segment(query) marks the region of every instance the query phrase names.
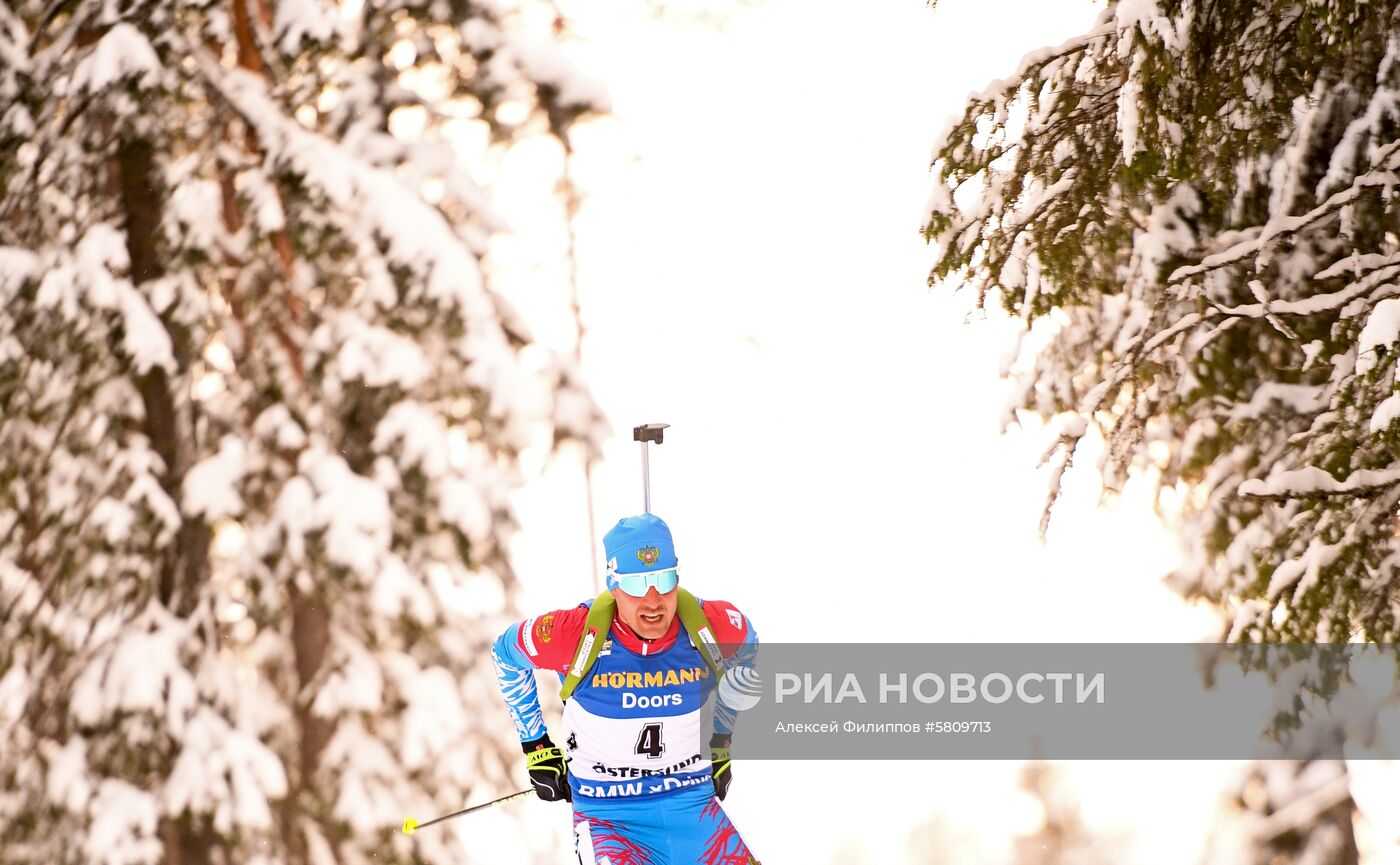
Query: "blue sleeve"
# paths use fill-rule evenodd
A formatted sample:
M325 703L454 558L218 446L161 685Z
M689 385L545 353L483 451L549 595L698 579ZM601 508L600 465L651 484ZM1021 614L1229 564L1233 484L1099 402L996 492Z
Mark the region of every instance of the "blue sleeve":
M737 671L746 668L755 672L759 642L752 620L746 618L746 633L744 639L726 665L726 678L738 675ZM733 736L733 730L738 711L721 699L716 699L713 726L714 732L729 736Z
M514 623L494 642L491 652L499 686L521 742L531 741L545 735L546 730L534 675L535 667L518 647L518 633L522 623Z

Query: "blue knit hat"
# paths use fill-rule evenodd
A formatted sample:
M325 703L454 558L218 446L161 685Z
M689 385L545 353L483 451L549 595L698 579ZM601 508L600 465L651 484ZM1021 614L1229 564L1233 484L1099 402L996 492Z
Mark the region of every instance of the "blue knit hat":
M669 526L659 518L650 513L622 518L604 537L604 547L608 562L608 589L616 588L615 574L630 574L647 573L675 568L678 563Z

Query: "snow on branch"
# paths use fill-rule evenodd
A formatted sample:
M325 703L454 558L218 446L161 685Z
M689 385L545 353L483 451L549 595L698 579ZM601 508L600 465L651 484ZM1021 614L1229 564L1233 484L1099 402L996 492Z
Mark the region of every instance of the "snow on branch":
M120 22L104 34L93 49L78 65L73 74L71 85L74 91L95 93L123 79L132 78L142 87L151 86L159 76L162 66L149 42L143 34L129 23Z
M1365 469L1356 471L1339 481L1322 469L1312 466L1299 469L1278 472L1266 479L1249 479L1239 485L1239 495L1264 499L1284 499L1317 498L1339 495L1363 497L1400 484L1400 466L1377 470Z
M1096 42L1108 36L1117 34L1121 28L1117 23L1107 23L1079 36L1069 39L1057 46L1047 47L1027 53L1022 59L1016 71L1010 78L993 80L980 92L972 92L967 101L989 101L1001 97L1020 88L1034 70L1044 67L1054 61L1083 51Z
M470 324L490 325L497 321L497 311L483 284L477 263L440 213L390 173L356 158L336 142L303 128L285 115L269 98L263 78L243 70L224 70L203 50L195 50L195 57L206 80L256 132L271 161L294 173L333 204L331 215L354 214L359 224L344 226L351 236L371 234L387 241L387 255L393 262L425 277L427 297L457 304Z
M1253 828L1253 833L1257 839L1270 840L1313 824L1322 814L1350 798L1350 776L1344 772L1326 782L1259 821Z
M1342 308L1353 300L1370 293L1379 286L1383 290L1394 290L1393 286L1383 285L1400 267L1400 254L1396 254L1388 261L1338 291L1315 295L1297 301L1279 300L1270 300L1261 303L1233 306L1213 305L1212 313L1235 317L1258 318L1273 315L1310 316ZM1323 279L1334 274L1335 266L1314 275L1313 279Z
M1387 145L1378 152L1375 167L1358 176L1349 187L1336 193L1304 214L1273 219L1256 235L1218 253L1207 256L1198 264L1178 268L1168 278L1169 284L1181 283L1192 277L1236 263L1261 251L1272 242L1291 236L1335 213L1345 206L1354 202L1369 188L1378 187L1390 188L1400 185L1400 178L1394 172L1400 165L1400 139Z

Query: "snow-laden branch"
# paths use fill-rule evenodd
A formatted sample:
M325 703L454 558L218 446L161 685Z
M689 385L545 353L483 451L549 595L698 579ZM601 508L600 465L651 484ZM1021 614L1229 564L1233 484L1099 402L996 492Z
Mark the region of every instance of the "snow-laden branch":
M1087 33L1068 40L1059 45L1030 52L1023 57L1015 75L1005 79L993 79L981 90L968 93L967 104L990 103L1001 105L1022 86L1032 71L1046 66L1060 59L1085 50L1096 41L1117 33L1119 28L1110 22ZM942 129L934 137L933 153L937 154L945 148L949 139L964 121L955 116L949 118Z
M1294 301L1282 300L1272 300L1262 303L1234 306L1214 305L1213 312L1234 317L1259 318L1271 315L1309 316L1340 309L1355 299L1367 294L1378 287L1396 289L1392 286L1381 285L1400 269L1400 253L1388 257L1388 261L1338 291L1313 296ZM1323 273L1332 272L1333 268L1329 266L1328 271L1315 275L1313 279L1324 279Z
M1006 79L993 79L982 91L969 94L968 101L992 101L1020 88L1033 70L1043 67L1056 60L1082 51L1104 37L1117 34L1122 29L1115 21L1099 26L1089 32L1065 41L1059 45L1035 50L1024 55L1014 75Z
M1377 155L1377 165L1356 178L1349 187L1334 194L1325 201L1304 214L1273 219L1263 227L1259 234L1218 253L1205 257L1199 264L1180 267L1168 277L1169 284L1177 284L1196 276L1231 265L1260 252L1268 244L1295 234L1354 202L1368 189L1374 187L1394 187L1400 184L1400 178L1393 172L1400 167L1400 139L1387 144Z
M207 83L253 128L271 160L289 169L336 206L335 211L357 214L360 224L352 227L387 240L389 255L397 263L415 270L427 268L426 293L431 298L454 301L462 309L469 323L494 324L497 320L495 305L487 294L477 264L437 210L426 203L391 173L373 167L345 152L339 144L301 127L270 101L263 79L241 70L225 70L205 51L197 48L192 52Z
M1255 837L1262 840L1271 840L1291 831L1297 831L1299 827L1312 825L1319 816L1350 797L1350 777L1345 772L1337 777L1284 806L1261 820L1254 828Z
M1377 470L1369 469L1358 470L1339 481L1320 468L1310 466L1299 469L1279 472L1266 479L1249 479L1239 485L1239 495L1265 499L1319 498L1337 495L1360 496L1371 495L1400 483L1400 466Z

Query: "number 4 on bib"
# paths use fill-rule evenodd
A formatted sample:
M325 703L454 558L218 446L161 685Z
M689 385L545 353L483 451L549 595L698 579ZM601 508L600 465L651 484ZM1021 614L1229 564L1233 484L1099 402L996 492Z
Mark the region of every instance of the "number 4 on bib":
M665 747L662 741L662 731L663 725L659 723L649 723L642 727L634 752L652 759L660 758L664 752Z

